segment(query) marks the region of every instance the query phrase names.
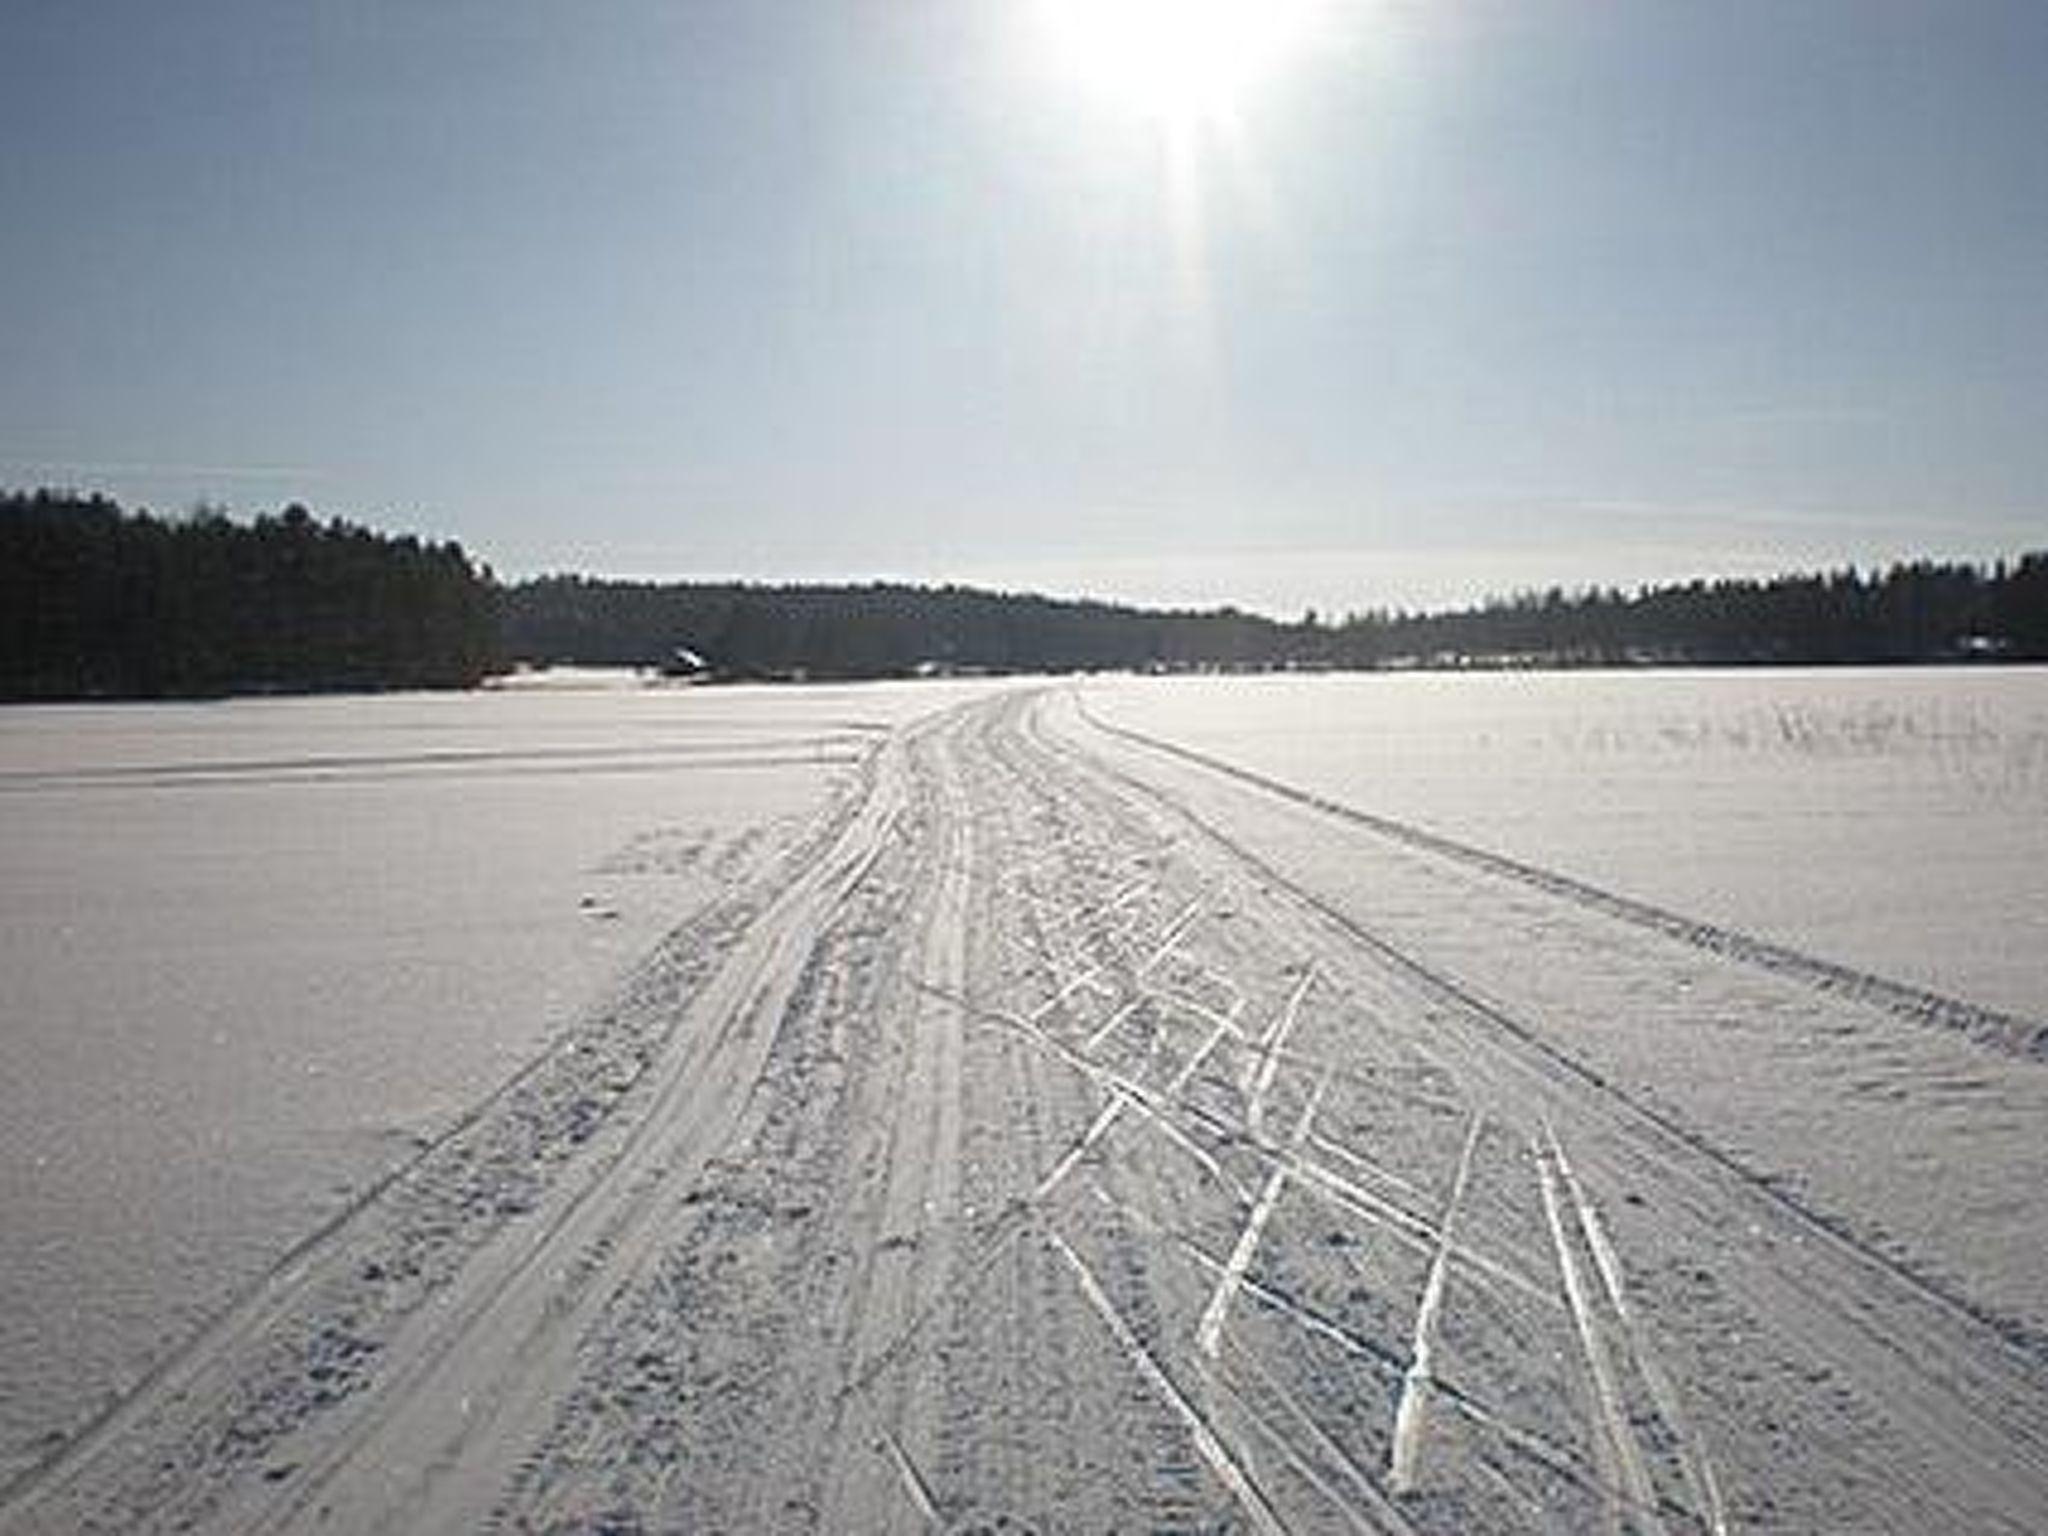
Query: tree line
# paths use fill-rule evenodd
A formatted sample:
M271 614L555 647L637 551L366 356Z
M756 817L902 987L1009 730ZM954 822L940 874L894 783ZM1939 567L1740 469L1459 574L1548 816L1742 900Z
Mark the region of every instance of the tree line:
M472 686L515 661L658 667L686 653L722 678L861 678L933 672L1529 665L1559 666L1904 663L1964 660L2048 660L2048 550L1986 565L1921 561L1885 569L1524 594L1453 612L1381 611L1289 623L1232 609L1165 611L952 586L629 582L560 574L504 586L458 545L383 533L294 505L242 524L210 510L171 520L127 511L99 494L0 492L0 698L185 697L244 692Z
M1880 571L1709 581L1568 593L1559 588L1440 613L1369 612L1326 624L1311 613L1293 624L1231 610L1166 612L955 587L775 585L624 582L554 575L510 587L504 595L507 653L528 661L657 666L681 648L728 675L846 677L904 674L915 670L1062 671L1082 669L1454 666L1786 665L1885 664L1969 660L2048 660L2048 551L1989 566L1915 561Z
M509 654L526 661L658 666L682 650L697 654L722 676L840 678L904 675L919 671L1061 671L1144 667L1249 666L1266 664L1285 649L1276 642L1285 626L1229 609L1203 613L1149 611L1100 602L1003 593L956 586L623 582L562 574L515 585L505 592L505 641Z
M1428 614L1377 613L1356 617L1331 633L1320 653L1346 666L1530 663L1549 665L1821 665L2048 659L2048 551L1986 565L1918 561L1864 573L1848 567L1831 573L1651 585L1629 593L1611 589L1526 594L1461 611Z
M231 693L468 687L500 668L498 585L459 545L383 534L338 518L322 522L297 503L243 525L211 510L172 520L123 510L106 496L47 491L0 494L0 699L204 697Z

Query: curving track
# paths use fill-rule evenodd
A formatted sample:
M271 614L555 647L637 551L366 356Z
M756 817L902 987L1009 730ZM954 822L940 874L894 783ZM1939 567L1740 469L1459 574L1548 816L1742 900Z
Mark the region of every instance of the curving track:
M1786 1179L1746 1124L1731 1128L1616 1043L1666 1029L1665 992L1702 1017L1784 1017L1855 1042L1892 1030L1995 1063L2008 1112L2048 1099L2039 1064L1926 1024L1960 1022L2009 1046L2024 1029L1680 931L1525 865L1508 867L1103 727L1051 690L1001 695L930 718L874 749L858 785L780 866L665 943L621 1001L286 1266L0 1509L0 1529L449 1530L2033 1531L2048 1527L2048 1371L2027 1309L1878 1234L1858 1195Z

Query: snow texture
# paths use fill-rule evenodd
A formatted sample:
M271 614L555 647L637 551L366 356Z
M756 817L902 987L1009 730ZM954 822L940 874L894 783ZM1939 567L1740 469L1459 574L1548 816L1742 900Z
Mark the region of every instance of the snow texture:
M1836 946L1821 953L1777 884L1786 856L1827 857L1805 820L1831 803L1865 846L1901 803L1857 787L1968 778L1945 802L2009 832L2040 771L2021 747L2039 680L1862 676L1738 681L1797 693L1815 741L1923 740L1932 720L1978 718L1998 748L1756 746L1778 708L1701 679L1270 679L590 694L24 715L10 721L9 912L45 924L18 954L63 1025L10 1016L8 1107L78 1165L67 1188L10 1146L6 1215L121 1333L95 1265L124 1270L146 1376L8 1336L51 1410L14 1407L21 1472L0 1494L0 1532L397 1530L2034 1531L2048 1526L2048 1068L2027 988ZM1784 831L1773 860L1717 855L1724 908L1662 875L1652 845L1688 820L1737 825L1736 804ZM56 1327L67 1301L9 1244L12 1316ZM190 1271L156 1267L204 1222L242 1237ZM1967 831L1979 882L2033 879ZM1615 768L1586 800L1583 765L1610 750ZM1386 748L1339 769L1346 731ZM1477 752L1480 719L1518 745Z

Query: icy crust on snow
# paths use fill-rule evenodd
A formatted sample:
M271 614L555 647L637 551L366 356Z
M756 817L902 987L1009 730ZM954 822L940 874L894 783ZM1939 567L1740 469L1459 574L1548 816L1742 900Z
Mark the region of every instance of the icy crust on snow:
M1324 797L1865 971L2039 1020L2048 1015L2048 668L1409 674L1098 679L1084 689L1088 706L1106 722L1170 740Z
M953 702L952 685L686 690L553 674L549 686L482 693L9 709L0 724L0 1233L0 1484L53 1450L299 1241L438 1134L593 1007L664 934L775 861L846 783L893 724Z

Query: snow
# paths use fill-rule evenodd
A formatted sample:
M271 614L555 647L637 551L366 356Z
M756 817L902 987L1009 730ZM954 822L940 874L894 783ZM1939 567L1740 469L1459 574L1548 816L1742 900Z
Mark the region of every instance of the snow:
M954 685L704 689L639 687L630 676L552 672L544 686L482 693L14 709L0 715L0 1231L0 1478L31 1455L36 1436L75 1426L260 1274L283 1251L515 1070L740 865L812 815L886 727L958 697Z
M0 1050L6 1457L46 1471L0 1495L0 1529L671 1528L1175 1527L1389 1525L1431 1532L1586 1529L1630 1499L1710 1529L2041 1529L2048 1075L2025 1010L2038 876L2040 673L1141 680L724 691L550 675L488 696L20 712L0 718L8 1026ZM1996 939L1980 956L1904 921L1915 902ZM168 1354L168 1367L57 1456L94 1406ZM1955 1004L1894 985L1930 967ZM1701 928L1602 891L1719 921Z
M1696 917L1987 1006L2048 1019L2048 668L1789 671L1508 673L1101 679L1084 696L1105 721L1170 739L1304 789Z

